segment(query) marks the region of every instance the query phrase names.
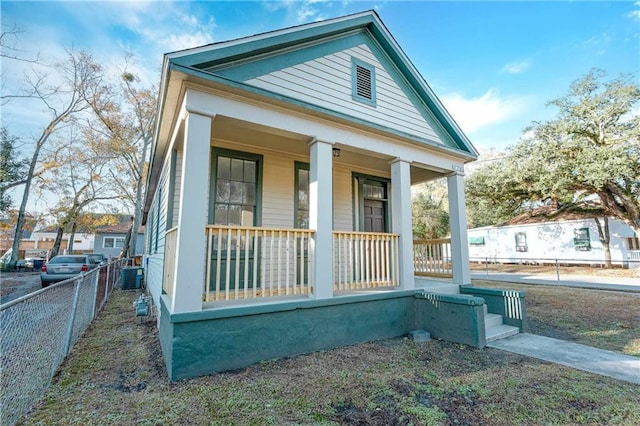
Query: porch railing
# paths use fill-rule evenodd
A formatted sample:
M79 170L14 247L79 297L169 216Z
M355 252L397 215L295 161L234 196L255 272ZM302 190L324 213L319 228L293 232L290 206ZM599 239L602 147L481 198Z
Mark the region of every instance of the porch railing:
M176 256L177 234L177 228L173 228L165 233L165 253L163 271L163 275L164 275L162 283L163 291L167 294L169 298L173 299L175 284L175 268Z
M309 242L315 232L311 230L209 225L206 227L207 243L207 255L205 283L203 297L204 301L221 301L292 295L305 295L312 292L312 276L310 272L311 260L309 254Z
M399 286L398 255L399 234L333 231L333 239L334 291L365 289L369 288Z
M452 271L451 244L450 238L445 239L419 240L414 240L413 244L414 248L414 271L415 275L448 278L453 276Z

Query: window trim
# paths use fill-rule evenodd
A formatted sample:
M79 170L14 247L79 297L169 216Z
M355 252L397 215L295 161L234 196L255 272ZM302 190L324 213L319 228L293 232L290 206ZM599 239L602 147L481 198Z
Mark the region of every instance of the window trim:
M574 244L574 248L579 251L590 251L592 247L591 246L591 238L590 231L589 227L583 227L579 228L574 228L574 238L573 240ZM580 239L575 235L580 231L586 231L587 239Z
M305 170L310 171L310 164L303 162L295 161L294 164L294 208L293 225L294 229L310 229L308 228L299 228L298 226L299 200L298 195L299 174L299 170Z
M366 104L370 106L376 107L377 105L376 87L375 66L372 65L354 57L352 57L352 99L358 102ZM370 72L371 98L369 98L362 96L358 93L358 87L357 68L360 67L366 69Z
M124 243L126 239L125 237L105 236L104 238L103 236L103 241L102 248L111 249L125 248L124 247ZM108 240L112 240L113 242L111 247L106 247L106 241ZM122 240L123 247L118 247L116 244L117 239L118 240Z
M516 252L528 252L527 236L526 232L516 232L515 235L515 248ZM524 245L519 245L518 236L519 236L522 235L523 237Z
M253 226L258 227L262 226L262 189L263 167L263 155L228 149L224 148L212 147L210 157L209 203L208 224L214 225L215 221L215 195L217 180L217 165L219 156L225 156L250 161L255 161L257 169L255 202L256 206L256 211L253 220Z

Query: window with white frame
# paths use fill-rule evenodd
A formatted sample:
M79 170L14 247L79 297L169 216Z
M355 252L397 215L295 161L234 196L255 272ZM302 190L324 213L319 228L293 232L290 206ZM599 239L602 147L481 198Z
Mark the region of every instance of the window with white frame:
M574 246L576 250L581 251L590 251L591 249L589 228L579 228L574 230Z
M105 237L103 241L103 248L120 248L124 247L125 238L123 237Z
M630 250L640 250L640 238L636 237L629 237L627 238L628 248Z

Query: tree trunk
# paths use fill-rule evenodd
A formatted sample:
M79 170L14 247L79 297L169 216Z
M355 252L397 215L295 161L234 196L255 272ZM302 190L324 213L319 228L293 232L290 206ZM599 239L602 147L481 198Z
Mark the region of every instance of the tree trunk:
M608 217L603 217L604 226L601 225L599 218L594 218L596 224L598 229L599 235L599 240L602 244L604 249L605 265L606 268L611 268L612 264L610 246L610 239L609 224Z
M68 254L74 254L73 251L73 247L76 229L77 229L77 224L75 220L74 219L69 237L68 250Z
M134 214L131 235L128 246L129 255L132 256L136 254L137 239L138 235L138 230L140 226L142 213L142 191L144 176L144 166L146 162L147 151L150 143L148 138L144 138L143 148L138 166L138 178L136 192L136 197L134 209Z
M60 246L62 241L63 233L63 227L59 226L57 230L57 234L56 237L51 253L51 257L57 256L59 252Z
M130 243L132 235L132 232L134 219L132 216L131 220L131 224L129 228L125 237L125 239L123 247L122 256L123 258L127 258L132 256L132 254L130 250Z

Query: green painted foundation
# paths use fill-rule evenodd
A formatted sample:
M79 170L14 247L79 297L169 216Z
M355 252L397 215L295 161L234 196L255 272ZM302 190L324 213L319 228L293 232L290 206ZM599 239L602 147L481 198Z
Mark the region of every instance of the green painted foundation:
M248 366L261 361L297 355L358 343L402 336L417 328L429 331L433 337L484 348L483 298L460 295L439 295L412 290L383 293L345 296L322 300L303 300L252 306L222 308L170 315L165 298L161 298L160 341L170 381L174 381Z
M525 292L519 291L512 291L497 289L483 288L479 288L471 286L460 286L460 293L483 298L487 306L488 312L502 315L504 324L520 328L520 332L526 332L528 328L527 321L525 299Z

